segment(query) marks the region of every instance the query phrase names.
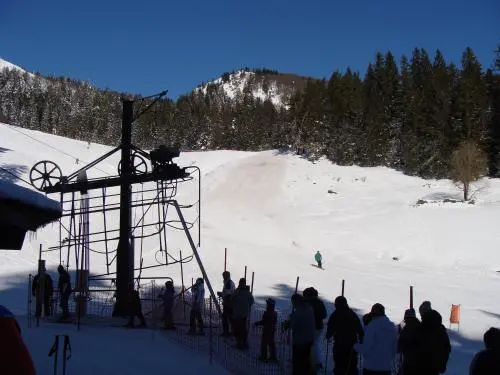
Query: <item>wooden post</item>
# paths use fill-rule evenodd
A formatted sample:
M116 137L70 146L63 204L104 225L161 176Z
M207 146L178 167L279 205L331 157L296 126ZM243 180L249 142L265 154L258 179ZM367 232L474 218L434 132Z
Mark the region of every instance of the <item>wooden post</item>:
M252 271L251 287L251 293L253 294L254 278L254 272Z
M412 310L413 306L413 286L410 286L410 307Z
M342 279L341 294L343 296L344 296L345 286L345 281L346 280Z
M224 263L224 271L228 270L227 269L227 248L225 248Z

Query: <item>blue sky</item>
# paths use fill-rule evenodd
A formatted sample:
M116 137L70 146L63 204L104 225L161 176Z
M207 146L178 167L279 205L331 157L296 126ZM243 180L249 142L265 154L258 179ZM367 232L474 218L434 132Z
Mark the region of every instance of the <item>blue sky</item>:
M51 75L62 75L89 81L98 87L147 95L168 89L170 98L176 99L178 95L188 92L198 84L240 67L268 67L282 71L317 77L329 77L333 70L343 70L348 66L363 73L377 51L391 50L398 58L403 54L410 55L414 47L426 48L432 57L436 48L441 49L447 60L459 63L462 52L468 46L472 47L484 67L489 67L493 60L493 51L500 42L500 1L496 0L418 0L342 0L256 0L250 1L230 0L146 0L140 1L118 0L0 0L0 57L29 70Z

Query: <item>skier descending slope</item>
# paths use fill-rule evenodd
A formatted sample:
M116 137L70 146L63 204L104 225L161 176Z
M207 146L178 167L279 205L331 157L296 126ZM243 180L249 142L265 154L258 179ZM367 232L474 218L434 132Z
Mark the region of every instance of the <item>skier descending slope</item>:
M320 252L318 250L315 255L315 261L317 262L318 266L318 268L322 268L322 256Z

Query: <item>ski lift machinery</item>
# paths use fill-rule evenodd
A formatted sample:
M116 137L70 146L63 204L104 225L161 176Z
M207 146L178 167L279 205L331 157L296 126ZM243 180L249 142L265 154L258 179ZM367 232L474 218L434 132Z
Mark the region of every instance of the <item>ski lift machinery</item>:
M59 227L59 244L45 251L59 250L61 265L63 261L63 250L67 250L66 268L70 262L70 253L74 253L77 272L86 281L77 280L77 289L80 284L87 294L88 279L116 275L112 280L116 280L116 300L112 316L125 316L127 312L127 299L134 287L135 271L139 271L139 279L142 270L182 262L187 262L195 257L218 313L222 314L220 307L197 250L201 242L200 226L201 210L200 194L201 186L201 173L197 166L181 167L174 163L173 159L180 156L180 151L174 147L160 146L149 153L132 144L132 124L144 113L166 94L166 91L140 100L156 97L139 115L134 115L134 101L123 98L122 131L120 145L97 159L65 177L57 164L48 160L43 160L35 164L30 171L30 182L38 190L48 194L59 193L63 212ZM180 260L168 253L166 243L166 232L168 226L183 230L192 250L193 254ZM160 248L158 252L165 252L165 262L144 266L142 256L142 238L158 235ZM194 180L198 179L198 197L197 204L181 206L176 199L178 184ZM98 164L119 151L121 155L117 168L117 175L92 178L88 178L87 173ZM105 254L107 273L89 276L89 251ZM105 216L112 211L119 211L119 228L111 230ZM186 222L182 209L197 205L197 218L191 223ZM139 268L135 268L134 238L141 238L141 259ZM172 220L167 220L167 207L173 207L182 228L177 228L172 225ZM103 220L103 230L90 231L90 223L96 220ZM156 206L157 216L154 222L147 222L146 213ZM198 244L194 242L190 230L198 222ZM132 218L133 210L142 211L141 218L133 223ZM150 182L156 183L156 188L144 188L144 184ZM109 194L107 189L119 187L119 193ZM155 228L153 233L143 234L145 228ZM116 262L116 272L111 272L109 266ZM142 235L134 234L140 228ZM119 202L112 202L113 198L119 198ZM103 219L96 218L98 214L103 215ZM76 198L79 193L80 203Z

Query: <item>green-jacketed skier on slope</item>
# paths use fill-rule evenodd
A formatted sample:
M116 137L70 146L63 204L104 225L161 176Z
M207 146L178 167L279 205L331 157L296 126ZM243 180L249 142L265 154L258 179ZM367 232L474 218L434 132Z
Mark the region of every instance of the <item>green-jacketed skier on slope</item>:
M322 256L318 250L315 255L315 260L318 264L318 267L321 268L322 268Z

